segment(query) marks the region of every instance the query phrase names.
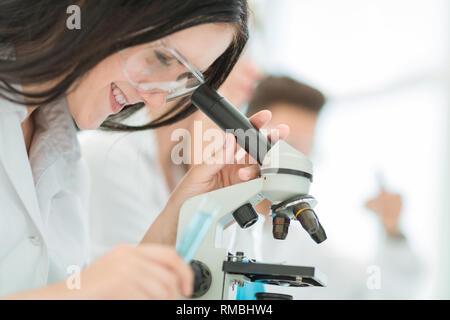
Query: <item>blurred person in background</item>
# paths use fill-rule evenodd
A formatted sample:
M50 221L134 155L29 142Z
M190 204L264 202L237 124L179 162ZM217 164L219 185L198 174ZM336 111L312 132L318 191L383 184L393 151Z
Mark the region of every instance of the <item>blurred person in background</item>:
M151 130L130 133L101 131L83 131L79 135L83 156L91 172L92 188L92 196L90 202L90 219L92 250L94 257L101 256L111 248L121 243L139 243L147 229L165 206L170 194L189 168L189 164L176 165L171 158L171 153L178 141L170 139L174 130L181 129L194 138L194 124L201 122L202 131L196 133L202 135L208 128L217 128L215 124L199 111L186 118L171 125ZM237 107L241 108L247 104L252 95L257 82L262 76L261 70L244 54L238 61L219 91L223 95ZM154 119L162 115L161 111L145 108L129 118L127 123L134 125Z
M255 206L255 210L263 215L251 230L237 230L234 241L230 246L234 251L243 251L248 255L264 262L278 262L283 261L289 264L315 266L328 277L327 288L294 288L290 290L296 299L361 299L370 298L397 299L414 297L414 287L418 278L419 264L409 247L406 239L399 229L399 219L401 214L402 200L401 195L381 189L376 197L366 202L366 208L376 214L387 236L376 254L375 262L369 266L362 263L357 257L349 258L337 254L330 245L334 239L329 239L318 246L309 237L295 222L291 223L287 240L274 240L272 234L272 220L270 216L270 203L267 199ZM272 112L271 126L281 123L290 125L290 133L286 140L290 145L308 156L312 149L318 116L326 101L324 95L316 89L288 77L269 76L259 83L249 103L247 115L251 115L264 108ZM242 298L252 299L250 295L259 291L250 285L246 293L242 292ZM266 286L268 292L285 292L286 288ZM340 214L345 220L345 209L339 209L332 214ZM322 224L326 213L321 211ZM351 232L351 225L348 229L341 232ZM322 197L321 201L328 201Z

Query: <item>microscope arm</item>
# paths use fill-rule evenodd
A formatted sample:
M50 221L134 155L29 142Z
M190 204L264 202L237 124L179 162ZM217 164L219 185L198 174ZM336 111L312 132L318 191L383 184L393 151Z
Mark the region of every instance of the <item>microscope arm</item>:
M211 287L201 299L218 299L222 297L223 281L222 263L226 259L227 251L222 242L223 232L234 220L232 213L241 206L249 202L253 205L259 202L264 198L261 194L263 183L263 177L246 182L237 184L193 197L187 200L183 205L180 212L177 234L177 242L184 232L194 214L199 210L207 210L209 204L218 204L219 208L213 212L207 212L213 214L213 220L210 228L195 255L193 260L198 260L208 266L212 278Z

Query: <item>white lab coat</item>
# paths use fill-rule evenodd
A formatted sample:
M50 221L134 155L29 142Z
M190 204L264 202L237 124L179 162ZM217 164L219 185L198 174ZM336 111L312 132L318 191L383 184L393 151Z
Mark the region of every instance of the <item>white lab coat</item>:
M89 183L86 166L81 162L75 127L67 108L66 99L62 98L55 104L39 107L34 113L36 124L33 140L28 157L21 128L21 123L27 115L25 107L0 99L0 286L0 297L27 289L38 287L61 280L68 276L68 267L75 265L82 269L88 262L89 251L87 208L89 189Z
M90 219L92 258L98 258L115 246L122 243L138 244L150 226L167 203L169 192L159 161L156 140L154 131L150 130L135 132L110 132L97 130L79 132L79 138L83 157L89 167L91 180L92 194L90 205ZM146 109L142 109L127 120L128 124L138 124L150 121Z

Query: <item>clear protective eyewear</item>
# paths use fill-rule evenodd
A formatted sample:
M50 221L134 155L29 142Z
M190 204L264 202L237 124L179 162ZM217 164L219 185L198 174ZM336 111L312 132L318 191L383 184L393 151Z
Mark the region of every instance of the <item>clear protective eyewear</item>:
M170 38L165 38L137 51L131 48L120 51L122 66L124 74L127 79L138 91L152 94L163 93L167 94L166 101L170 101L180 97L191 93L205 81L202 73L180 53L175 44Z

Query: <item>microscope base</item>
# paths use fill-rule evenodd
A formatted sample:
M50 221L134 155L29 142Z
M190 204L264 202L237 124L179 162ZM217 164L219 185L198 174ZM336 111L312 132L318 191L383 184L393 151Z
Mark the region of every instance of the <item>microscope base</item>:
M222 297L224 299L232 299L237 291L237 286L243 286L245 281L252 282L257 282L272 285L291 287L307 287L314 286L325 287L327 281L326 276L320 272L316 267L296 266L273 264L245 262L227 261L223 261L224 282L223 287L224 291Z

